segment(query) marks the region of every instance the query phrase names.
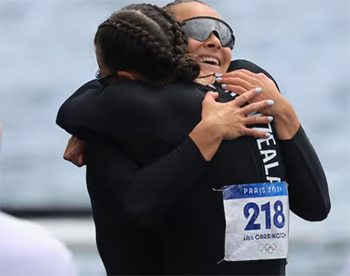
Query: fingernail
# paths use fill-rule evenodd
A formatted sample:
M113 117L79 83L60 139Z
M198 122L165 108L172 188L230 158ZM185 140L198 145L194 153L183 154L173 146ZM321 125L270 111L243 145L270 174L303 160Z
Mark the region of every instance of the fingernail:
M275 102L273 100L269 100L267 101L268 105L272 106L273 105L274 105Z
M272 134L268 132L266 133L266 137L270 137Z
M218 74L214 76L218 77L217 78L221 77L223 74Z
M223 79L220 77L216 77L216 81L221 81Z
M262 88L259 87L254 90L258 93L262 92Z
M273 121L273 117L271 116L266 117L268 118L269 122L272 122Z
M227 84L222 84L221 87L223 88L227 87Z

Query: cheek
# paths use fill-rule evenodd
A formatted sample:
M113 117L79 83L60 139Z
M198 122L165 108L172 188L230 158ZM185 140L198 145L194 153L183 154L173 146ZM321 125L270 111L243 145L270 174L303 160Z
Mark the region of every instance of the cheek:
M226 72L229 67L232 59L232 52L230 48L224 48L224 55L223 53L224 61L224 68Z
M197 50L200 46L203 43L201 42L191 38L188 38L188 52L194 54L195 54Z

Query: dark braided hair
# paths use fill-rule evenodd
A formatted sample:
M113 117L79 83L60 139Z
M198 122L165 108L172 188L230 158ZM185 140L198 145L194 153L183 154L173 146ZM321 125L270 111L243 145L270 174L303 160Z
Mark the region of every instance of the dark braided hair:
M187 54L187 38L181 27L174 17L161 8L155 5L145 4L132 4L114 13L98 27L94 40L96 47L100 47L101 57L104 65L114 73L122 70L137 73L143 78L154 83L165 83L173 80L192 81L200 74L200 66L191 55Z
M178 4L190 2L196 2L206 5L210 7L209 5L199 0L176 0L174 1L169 3L163 7L164 9L165 10L170 13L173 14L173 7Z

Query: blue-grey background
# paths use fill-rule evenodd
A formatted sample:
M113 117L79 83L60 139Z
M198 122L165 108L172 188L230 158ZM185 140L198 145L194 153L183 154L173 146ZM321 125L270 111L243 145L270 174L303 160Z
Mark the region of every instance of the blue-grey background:
M263 67L275 77L283 93L292 103L318 154L327 174L332 201L332 210L327 220L320 223L306 222L293 215L291 222L291 243L288 270L290 275L340 275L350 248L350 162L349 114L350 68L350 1L334 0L297 0L293 1L277 0L208 1L234 29L237 41L232 57L248 59ZM2 149L0 198L2 207L23 208L90 208L85 185L85 168L79 169L61 159L69 135L55 125L55 116L61 103L83 83L93 78L97 67L94 55L93 37L98 25L114 11L134 1L73 1L36 1L0 0L0 57L1 119L4 129ZM103 275L103 270L95 250L88 246L71 246L81 275ZM166 1L153 1L162 6Z

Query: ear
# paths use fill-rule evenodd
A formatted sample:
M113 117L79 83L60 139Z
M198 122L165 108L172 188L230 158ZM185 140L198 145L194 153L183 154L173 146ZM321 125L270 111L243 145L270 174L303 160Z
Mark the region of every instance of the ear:
M132 73L125 71L118 71L118 73L117 74L119 78L124 79L122 78L127 79L135 80L136 79L135 75L132 74Z

